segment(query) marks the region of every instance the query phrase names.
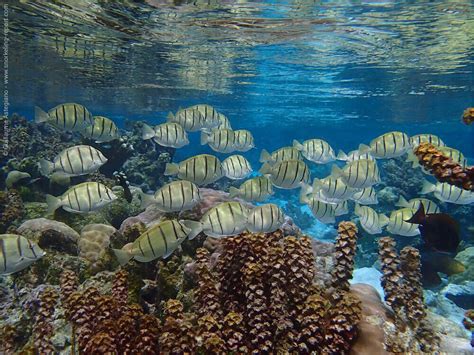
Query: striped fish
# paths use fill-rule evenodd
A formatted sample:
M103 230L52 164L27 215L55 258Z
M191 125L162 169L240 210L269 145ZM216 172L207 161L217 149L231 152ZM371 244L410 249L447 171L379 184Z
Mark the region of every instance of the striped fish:
M292 147L282 147L275 151L270 154L264 149L262 150L259 161L262 163L267 163L272 164L287 160L301 160L302 156L300 151Z
M201 131L201 145L208 144L211 149L217 152L224 153L230 153L236 150L235 144L235 136L234 131L227 129L215 129L210 132L206 131Z
M356 204L355 207L354 213L359 217L359 221L363 229L368 233L372 235L382 233L382 228L388 224L390 220L386 216L382 214L378 214L376 211L369 207Z
M371 152L365 152L363 153L358 150L353 150L346 154L341 150L339 150L336 159L339 160L350 162L357 160L366 159L371 160L375 160L375 158L369 153Z
M229 120L224 114L220 113L218 113L219 121L219 125L215 128L222 129L228 129L232 130L231 124Z
M216 109L209 105L205 104L200 104L192 106L191 105L190 109L196 109L202 114L204 122L203 128L212 129L212 128L216 128L220 123L220 119L219 114Z
M424 207L425 213L428 214L440 213L440 209L435 202L432 201L428 199L422 198L415 198L408 201L402 196L401 195L398 201L395 205L395 206L400 207L404 207L413 209L417 211L420 205L420 203L422 203Z
M354 193L354 195L350 198L354 201L360 204L365 205L378 204L378 200L376 192L374 188L372 187L368 187Z
M440 201L463 205L470 204L474 203L474 192L462 189L453 185L447 183L443 183L437 182L436 185L432 184L425 180L423 184L421 194L427 194L433 192L435 197Z
M175 220L165 220L155 225L142 234L130 245L126 245L121 249L113 249L114 252L120 264L125 265L132 259L141 262L149 262L161 257L166 258L174 252L186 238L192 239L201 232L201 226L199 222L184 220L179 221Z
M119 132L117 127L114 122L110 119L102 116L94 116L93 119L92 125L88 126L81 132L84 137L94 140L97 143L102 143L111 141L119 138Z
M310 172L308 167L302 160L288 160L277 163L272 166L266 163L260 168L260 173L264 175L270 175L270 179L275 187L285 189L291 189L300 187L308 182L310 178Z
M249 231L256 233L268 233L273 232L280 228L285 223L285 217L283 212L277 205L273 204L265 204L254 208L249 212L248 219L247 227Z
M398 157L404 154L411 149L410 139L404 132L393 131L382 135L372 140L369 147L362 145L358 148L361 153L370 152L373 157L380 159L384 159Z
M212 155L202 154L187 159L177 164L171 163L166 164L164 175L177 175L179 179L188 180L200 186L210 184L218 180L224 176L223 168L221 163L218 158Z
M93 147L86 145L79 145L65 149L54 158L53 162L50 162L42 158L39 163L39 170L44 176L48 176L54 173L59 173L65 176L78 176L92 173L99 169L103 165L107 162L107 159L100 151Z
M358 160L348 163L341 169L335 165L333 165L331 175L335 178L342 177L342 179L349 187L356 188L364 188L369 187L380 182L380 174L376 162L372 160L362 159L364 160Z
M20 235L8 234L0 234L0 275L8 275L22 270L26 268L36 261L43 257L46 253L34 242Z
M171 212L178 212L192 209L196 204L200 202L201 198L198 186L189 181L183 180L178 180L166 184L156 191L154 195L148 195L141 192L142 209L151 204L155 204L159 210L170 213Z
M255 147L254 140L254 138L251 132L247 130L237 130L235 131L234 132L234 145L236 150L238 151L245 152Z
M348 201L344 201L340 203L334 205L335 216L339 216L347 214L349 211L348 205Z
M248 209L237 202L231 201L233 202L223 202L208 210L201 219L202 228L204 233L209 236L217 238L235 235L244 231L247 226L248 213L249 213Z
M326 203L318 199L316 195L311 194L309 195L303 195L299 198L301 202L307 204L310 208L315 218L317 218L321 222L326 224L335 223L335 205Z
M323 179L314 179L313 182L312 192L317 193L320 200L327 203L339 203L344 201L352 197L359 190L350 187L346 185L341 177L335 178L330 175Z
M36 106L35 109L35 122L40 123L45 122L51 124L57 128L70 131L81 132L88 127L93 125L93 121L92 114L82 105L74 103L66 103L57 106L46 112Z
M246 158L241 155L232 155L225 159L222 163L224 174L227 177L234 180L246 178L252 171L252 167Z
M248 180L241 184L239 188L231 187L229 189L229 198L239 197L247 201L252 202L260 202L264 201L272 195L273 195L273 188L270 179L264 176L260 176Z
M51 195L46 195L46 201L48 205L48 213L54 212L57 208L62 207L67 211L77 213L85 213L97 210L107 205L118 198L117 197L110 188L98 182L85 182L69 188L61 197L55 197Z
M445 146L443 147L439 147L438 150L444 155L450 158L455 162L459 164L464 168L466 167L467 163L467 161L463 153L456 149Z
M191 132L195 132L205 128L204 116L196 109L185 108L187 109L179 109L175 115L170 112L167 117L167 122L177 123L183 127L185 131Z
M409 208L403 208L398 210L392 211L389 220L386 230L393 234L405 236L415 236L420 234L420 232L417 224L413 224L405 221L410 219L414 214L416 210Z
M336 160L336 156L334 151L332 147L325 141L321 139L312 139L304 141L302 144L295 140L293 142L293 147L298 150L301 151L303 156L307 159L318 164L325 164L332 161Z
M427 142L439 147L445 146L445 144L438 136L431 134L420 134L410 137L410 144L412 148L415 148L423 142Z
M145 124L143 125L142 132L142 138L145 140L152 139L159 145L167 147L180 148L184 146L189 144L187 133L181 125L173 122L168 122L156 126L153 128Z

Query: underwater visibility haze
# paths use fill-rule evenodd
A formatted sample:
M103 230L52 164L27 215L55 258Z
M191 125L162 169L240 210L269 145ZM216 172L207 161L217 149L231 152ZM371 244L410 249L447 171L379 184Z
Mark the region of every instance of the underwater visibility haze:
M267 353L364 354L423 352L429 353L472 354L474 343L474 101L474 4L470 1L161 1L68 1L7 1L2 1L3 74L3 115L0 127L2 150L0 161L0 353L227 354Z

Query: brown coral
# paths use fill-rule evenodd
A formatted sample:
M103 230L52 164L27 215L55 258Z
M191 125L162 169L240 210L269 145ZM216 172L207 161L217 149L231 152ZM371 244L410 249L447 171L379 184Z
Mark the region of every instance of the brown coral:
M8 191L0 191L0 233L4 233L9 231L13 226L15 222L19 221L24 214L24 208L22 200L19 194L14 190L10 190Z
M54 312L56 303L58 299L58 292L53 288L46 288L41 294L39 300L39 306L35 317L36 321L33 329L34 339L34 347L37 352L41 354L54 354L54 347L51 342L51 338L54 334L53 319Z
M469 191L474 191L474 167L464 167L443 154L437 147L427 142L424 142L414 149L414 153L417 157L421 165L435 176L438 181L447 183Z
M180 301L173 299L166 301L164 314L165 319L159 340L160 344L160 348L163 353L172 354L195 353L196 341L194 334L193 326L190 320L185 315L183 312L183 306Z
M465 109L463 113L462 120L466 125L470 125L474 120L474 107L469 107Z
M356 250L357 234L358 230L355 224L351 222L340 222L338 228L338 234L335 245L335 265L332 273L333 281L333 287L343 290L349 290L350 285L349 280L351 279L354 266L354 258Z

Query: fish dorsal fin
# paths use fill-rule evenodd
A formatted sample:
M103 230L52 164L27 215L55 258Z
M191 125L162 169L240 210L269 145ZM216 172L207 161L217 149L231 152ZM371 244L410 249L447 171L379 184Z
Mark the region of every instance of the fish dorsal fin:
M372 149L368 146L364 144L360 144L358 148L359 153L362 154L369 153L371 150Z
M418 209L415 213L409 220L406 220L406 222L416 224L422 224L425 220L425 213L424 206L421 202Z
M398 201L395 205L395 206L400 207L408 207L409 205L409 204L405 198L401 195L400 196Z

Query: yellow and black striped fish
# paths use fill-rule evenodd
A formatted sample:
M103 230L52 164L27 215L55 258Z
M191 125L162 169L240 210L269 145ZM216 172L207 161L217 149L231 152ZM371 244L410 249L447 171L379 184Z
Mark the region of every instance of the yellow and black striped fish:
M142 138L145 140L152 139L159 145L167 147L180 148L190 143L189 142L187 134L183 127L180 124L172 122L168 122L156 126L153 128L145 124L143 125L142 130Z
M237 130L235 131L234 132L234 145L236 150L238 151L245 152L255 147L254 140L254 138L251 132L247 130Z
M93 121L92 114L82 105L74 103L66 103L57 106L47 112L36 106L35 109L35 122L39 123L44 122L50 123L57 128L72 131L81 132L88 127L93 126Z
M434 196L440 201L452 203L457 204L470 204L474 203L474 192L466 190L450 184L437 182L436 185L432 184L425 180L423 184L421 194L427 194L433 192Z
M309 181L310 177L310 172L308 167L302 160L286 160L275 164L272 166L266 163L260 168L260 173L264 175L270 175L270 179L275 187L285 189L291 189L301 187Z
M171 122L179 124L188 132L195 132L200 130L206 127L204 120L204 116L196 109L187 108L185 109L179 109L175 115L170 112L167 118L168 122Z
M321 139L312 139L304 141L302 144L295 140L293 142L293 147L298 150L301 151L303 156L307 159L318 164L325 164L332 161L336 160L336 156L334 151L332 147L325 141Z
M334 205L334 208L335 216L339 216L347 214L349 211L348 205L348 201L347 200L340 203Z
M52 163L44 159L40 160L39 164L40 166L40 171L43 175L48 176L54 173L59 173L65 176L78 176L94 172L107 162L107 159L100 151L93 147L86 145L79 145L65 149L55 157Z
M361 153L359 150L353 150L346 154L341 150L340 149L335 159L344 161L349 162L357 160L366 159L371 160L375 160L375 158L368 152Z
M203 123L203 128L212 129L217 127L221 123L219 114L217 110L211 106L207 104L199 104L197 105L191 106L190 109L196 109L200 112L203 117L204 125Z
M456 149L449 147L445 146L443 147L439 147L439 151L444 155L450 158L455 162L459 164L464 168L466 167L467 163L467 161L463 153Z
M360 204L365 205L378 204L378 198L375 189L372 187L368 187L355 192L354 195L350 198L354 201Z
M222 164L225 176L229 178L234 180L243 179L249 175L252 171L252 167L247 159L241 155L231 155L222 162Z
M0 275L8 275L22 270L26 268L36 261L43 257L46 253L34 242L20 235L8 234L0 234Z
M231 187L229 189L229 197L231 198L238 197L250 202L261 202L265 200L273 194L273 188L270 179L264 176L260 176L248 180L241 184L239 188Z
M342 202L352 197L359 190L350 187L344 183L342 177L334 178L331 175L323 179L317 179L317 178L313 180L312 192L318 195L319 199L324 202L333 204Z
M51 195L47 195L48 212L51 213L61 206L67 211L77 213L85 213L97 210L117 199L117 197L110 188L98 182L85 182L74 186L69 189L60 197L55 197Z
M382 233L382 228L388 224L390 220L386 216L382 214L378 214L376 211L371 208L366 206L362 206L356 203L354 213L359 217L359 221L362 227L367 233L372 234L377 234Z
M244 231L247 227L248 213L248 209L240 204L239 202L232 201L230 202L223 202L208 210L201 219L202 228L204 233L209 236L217 238L236 235Z
M265 205L258 206L254 208L249 212L248 219L247 227L249 231L256 233L268 233L273 232L280 228L285 223L285 217L283 212L277 205L273 204L263 204Z
M201 145L208 144L211 149L217 152L224 153L230 153L236 150L235 141L235 135L233 130L227 129L215 129L210 132L206 131L201 131Z
M282 147L275 151L270 154L264 149L262 150L259 161L262 163L267 163L272 164L287 160L301 160L302 158L301 152L293 147Z
M106 117L100 116L94 116L92 125L87 127L81 132L84 137L91 139L98 143L110 142L111 141L119 138L119 132L117 127L114 122L110 119Z
M228 129L232 130L232 127L230 121L224 114L220 113L218 113L219 121L219 125L215 128L220 129Z
M369 187L380 182L380 174L376 162L372 160L363 159L354 161L348 163L341 169L335 165L333 165L331 175L335 178L342 177L343 181L350 187L355 188L364 188Z
M405 236L415 236L420 234L420 232L417 224L406 222L415 214L416 210L409 208L401 208L403 209L396 210L391 213L388 224L386 228L387 231L393 234Z
M438 136L431 134L419 134L414 136L410 137L410 143L412 148L414 148L418 146L423 142L427 142L439 147L445 146L445 144Z
M120 264L124 265L129 262L132 258L137 261L142 262L148 262L162 257L165 258L172 254L186 238L192 239L201 232L201 226L199 222L184 220L186 221L166 220L155 225L139 236L131 245L127 245L120 249L113 249L114 252Z
M164 175L176 175L181 179L193 182L199 186L210 184L218 180L224 176L223 168L221 163L218 158L212 155L202 154L187 159L177 164L171 163L166 164Z
M411 145L409 137L404 132L393 131L384 134L372 140L369 147L362 145L358 148L360 152L370 152L371 155L376 158L383 159L398 157L404 154L411 149Z
M300 201L305 204L309 206L315 218L317 218L321 222L326 224L335 223L335 205L326 203L318 199L316 195L311 194L309 195L303 195L300 197Z
M166 212L178 212L192 209L201 199L198 186L191 182L184 180L178 180L166 184L156 191L154 195L148 195L141 192L142 207L145 207L151 204L156 204L159 210Z
M426 214L429 214L440 213L440 209L436 203L428 199L424 198L415 198L408 201L402 196L400 196L398 201L395 205L395 206L400 207L404 207L414 209L416 212L419 208L421 203L422 203Z

